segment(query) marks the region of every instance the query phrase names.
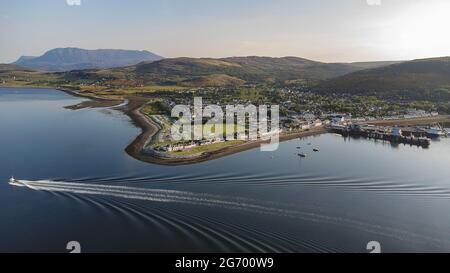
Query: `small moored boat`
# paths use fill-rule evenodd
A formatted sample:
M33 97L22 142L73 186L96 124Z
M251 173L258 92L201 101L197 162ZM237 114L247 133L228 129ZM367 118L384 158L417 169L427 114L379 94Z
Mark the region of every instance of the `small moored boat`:
M440 128L439 128L433 127L435 128L430 128L426 130L427 135L432 138L437 138L445 136L445 132Z

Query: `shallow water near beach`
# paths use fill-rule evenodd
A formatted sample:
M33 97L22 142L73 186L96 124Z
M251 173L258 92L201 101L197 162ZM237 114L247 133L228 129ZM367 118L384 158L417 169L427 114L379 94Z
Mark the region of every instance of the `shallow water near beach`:
M369 241L379 241L384 252L450 252L450 138L435 140L428 149L403 145L394 146L380 141L346 138L331 133L282 143L276 152L266 153L257 149L199 164L177 167L153 165L137 161L126 154L124 149L140 132L125 115L115 109L96 109L68 110L63 108L83 100L55 90L41 89L0 89L0 219L0 252L67 252L66 245L69 241L79 241L84 252L367 252L366 246ZM29 187L15 187L7 183L11 175L27 182ZM307 158L297 156L299 145Z

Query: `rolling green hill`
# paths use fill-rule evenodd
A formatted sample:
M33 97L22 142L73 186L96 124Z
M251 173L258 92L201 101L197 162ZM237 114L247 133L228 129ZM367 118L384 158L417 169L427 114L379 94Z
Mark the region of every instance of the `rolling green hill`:
M391 64L391 62L353 63L324 63L296 57L289 57L277 58L249 56L251 57L234 57L217 59L209 58L176 58L147 62L142 62L136 65L116 68L94 69L77 70L64 72L46 73L40 72L18 73L14 81L18 84L25 84L30 87L45 82L45 86L61 86L65 88L73 88L87 90L94 92L104 92L114 90L118 92L132 92L138 90L152 90L205 87L241 86L247 84L271 84L301 86L314 86L323 81L365 69ZM12 82L8 75L4 75L5 85Z
M373 69L359 71L333 79L327 81L320 85L319 91L328 93L332 92L336 92L367 95L375 95L385 97L402 97L412 99L441 100L450 100L450 57L420 59Z
M283 84L290 81L305 82L316 82L340 76L363 69L364 65L356 64L357 65L342 63L323 63L295 57L272 58L251 56L252 57L235 57L218 59L206 58L194 59L196 58L180 58L168 59L135 65L134 76L145 83L186 85L205 84L215 86L221 86L231 84L254 83L279 83ZM382 65L385 63L372 63L372 66Z
M53 87L58 78L56 75L50 73L46 73L26 68L16 64L0 64L0 87Z
M21 65L11 64L0 64L0 72L5 72L22 71L27 71L31 72L33 70L20 66Z
M354 62L349 64L352 65L352 66L360 68L361 70L368 69L372 69L382 67L405 62L406 61L376 61L374 62Z

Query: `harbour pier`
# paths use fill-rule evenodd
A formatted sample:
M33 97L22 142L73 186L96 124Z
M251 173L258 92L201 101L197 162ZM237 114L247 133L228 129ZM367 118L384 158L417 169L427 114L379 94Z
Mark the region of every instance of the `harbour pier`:
M330 129L334 132L346 136L365 137L363 138L371 139L387 141L393 143L400 143L418 146L426 148L431 145L431 139L426 136L426 132L422 130L416 128L408 127L403 128L399 127L379 126L369 125L361 125L353 124L348 126L331 126Z

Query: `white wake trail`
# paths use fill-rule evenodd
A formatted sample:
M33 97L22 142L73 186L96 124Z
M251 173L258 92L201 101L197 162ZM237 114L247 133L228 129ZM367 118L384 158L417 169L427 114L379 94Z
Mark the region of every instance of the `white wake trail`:
M197 193L171 190L153 189L137 188L125 186L113 186L94 184L72 183L48 181L19 181L25 186L33 190L71 193L110 196L129 199L153 201L154 202L179 203L197 205L220 207L229 209L248 210L253 212L274 214L281 215L291 214L295 211L281 209L250 203L252 200L245 199L233 200L219 196L208 194L201 194ZM243 203L243 200L248 201Z
M227 197L217 195L171 190L138 188L126 186L115 186L95 184L60 182L46 180L44 181L29 181L23 180L17 182L21 185L33 190L42 191L72 193L77 194L98 195L137 200L141 200L164 203L175 203L238 210L261 214L266 214L294 218L318 223L333 224L337 224L375 234L394 238L400 240L405 240L409 238L419 239L428 242L439 245L443 243L439 240L407 231L393 228L378 226L355 220L318 214L313 212L302 211L290 209L285 209L274 207L275 203L264 203L260 201L250 199Z

